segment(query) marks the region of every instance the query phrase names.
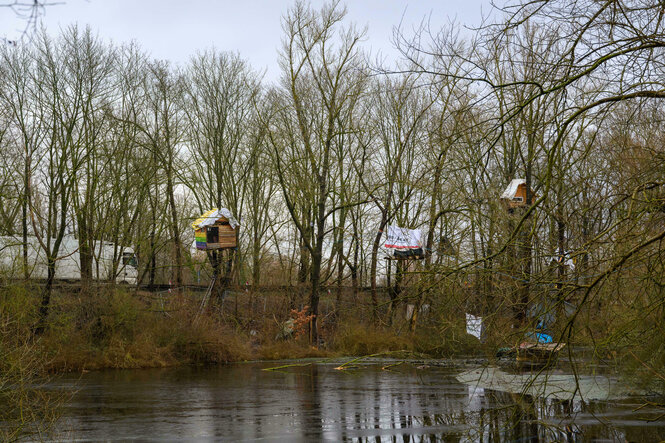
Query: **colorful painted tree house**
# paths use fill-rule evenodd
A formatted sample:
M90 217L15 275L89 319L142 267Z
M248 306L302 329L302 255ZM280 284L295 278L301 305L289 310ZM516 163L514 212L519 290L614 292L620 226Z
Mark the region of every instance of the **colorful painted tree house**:
M240 225L227 208L218 209L214 208L204 214L192 223L192 227L195 231L196 248L202 250L217 250L237 247L237 235L236 228Z

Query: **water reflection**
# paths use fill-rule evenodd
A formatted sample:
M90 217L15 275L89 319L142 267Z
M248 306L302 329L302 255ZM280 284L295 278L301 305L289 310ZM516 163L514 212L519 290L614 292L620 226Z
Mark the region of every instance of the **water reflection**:
M307 441L407 442L436 441L448 442L553 441L575 442L596 440L659 441L665 437L665 421L646 422L645 418L656 418L659 411L646 408L633 412L640 402L595 402L543 400L465 385L455 379L456 371L448 369L419 369L402 366L399 371L382 371L379 366L364 367L351 371L335 371L333 365L314 365L277 372L260 371L268 364L243 364L207 369L184 368L176 369L87 373L78 382L74 379L61 379L60 386L66 388L77 382L79 390L67 408L61 426L63 438L91 440L148 440Z

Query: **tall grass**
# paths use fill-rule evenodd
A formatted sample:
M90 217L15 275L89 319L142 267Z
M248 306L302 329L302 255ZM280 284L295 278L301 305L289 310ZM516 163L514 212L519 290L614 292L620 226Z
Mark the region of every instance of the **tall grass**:
M65 295L60 304L60 309L55 310L43 342L45 351L50 354L50 368L55 371L81 370L86 369L160 367L184 364L211 364L250 359L249 345L245 338L213 315L208 314L195 318L196 305L181 298L174 298L165 307L161 301L153 300L150 294L139 295L120 288L101 292L84 300Z
M271 294L265 298L241 292L227 297L224 301L211 302L205 311L199 316L200 293L159 294L137 291L128 288L101 286L84 295L71 290L56 292L46 331L30 352L39 355L44 367L52 372L59 372L114 368L160 367L187 364L215 364L254 359L274 359L316 357L339 355L362 355L401 350L438 357L459 353L479 351L477 340L465 335L463 323L431 319L414 334L408 332L405 321L394 327L374 327L367 314L361 308L332 316L334 305L321 313L320 332L325 341L320 346L311 347L307 332L297 336L283 337L280 330L292 311L284 294ZM5 297L4 309L10 311L16 320L10 328L19 336L31 337L30 329L37 319L37 291L28 287L17 286L7 290L12 294Z
M46 371L47 360L41 350L41 344L32 337L31 326L36 319L36 297L31 296L30 289L22 286L0 288L0 441L14 441L23 439L40 440L47 438L58 416L59 406L63 399L63 393L56 393L45 388L48 378Z

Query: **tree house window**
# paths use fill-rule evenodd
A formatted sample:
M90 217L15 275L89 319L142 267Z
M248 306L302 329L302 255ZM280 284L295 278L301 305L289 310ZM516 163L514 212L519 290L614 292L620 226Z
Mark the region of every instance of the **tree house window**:
M207 227L207 243L210 244L219 243L219 229L217 226Z

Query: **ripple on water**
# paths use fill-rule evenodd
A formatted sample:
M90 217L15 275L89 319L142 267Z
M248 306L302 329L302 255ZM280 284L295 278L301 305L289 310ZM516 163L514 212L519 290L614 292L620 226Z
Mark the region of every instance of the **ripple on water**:
M237 364L220 367L90 372L80 377L63 378L57 383L60 389L76 389L76 394L65 408L60 427L62 439L95 441L124 440L172 441L176 440L281 441L437 441L450 437L460 441L522 441L537 438L545 441L593 439L641 441L658 441L665 438L665 421L646 423L641 419L657 417L661 411L654 407L636 409L637 400L624 404L616 400L611 379L605 398L603 388L580 389L581 399L560 395L570 390L569 380L551 375L544 384L537 378L531 395L519 395L524 379L509 378L497 369L487 368L479 372L448 368L417 369L415 365L401 365L390 370L381 370L382 364L364 365L350 371L334 370L338 364L315 364L278 371L262 371L272 363ZM549 394L538 398L538 388Z

